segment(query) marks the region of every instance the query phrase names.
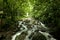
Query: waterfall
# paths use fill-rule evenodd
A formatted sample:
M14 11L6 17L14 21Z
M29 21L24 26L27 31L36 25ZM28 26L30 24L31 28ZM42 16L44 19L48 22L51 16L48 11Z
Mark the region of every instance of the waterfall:
M46 28L44 24L39 21L35 20L33 22L32 20L28 20L28 19L27 20L24 20L24 21L22 20L22 21L18 21L19 25L18 26L21 29L15 34L13 35L11 40L17 40L16 37L21 36L22 35L22 33L25 34L23 32L26 32L28 34L23 38L23 40L33 40L33 38L34 38L35 34L40 33L39 35L41 34L44 35L45 38L46 38L46 40L57 40L55 39L47 32L48 31L48 28L47 27ZM40 40L40 39L37 39L37 40ZM17 39L20 40L20 39ZM37 37L38 37L38 36ZM21 37L20 37L21 38ZM22 40L22 39L21 39Z

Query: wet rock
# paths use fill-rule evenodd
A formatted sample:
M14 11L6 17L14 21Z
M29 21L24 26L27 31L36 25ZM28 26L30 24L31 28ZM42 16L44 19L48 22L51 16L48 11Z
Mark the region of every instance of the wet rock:
M21 35L17 36L15 40L24 40L27 34L27 32L22 32Z
M34 36L32 38L32 40L47 40L45 36L39 33L38 33L34 34Z
M20 30L14 35L13 35L12 39L15 40L15 39L18 40L47 40L48 37L49 39L50 40L52 39L50 37L52 36L48 36L47 34L51 35L48 33L44 33L48 31L48 28L44 26L46 25L42 24L40 21L34 20L35 21L29 20L21 20L23 21L19 21L19 23L18 27ZM38 32L41 31L43 33ZM46 35L45 36L45 34L46 34ZM46 37L47 36L47 39ZM52 37L52 38L53 38L54 37Z

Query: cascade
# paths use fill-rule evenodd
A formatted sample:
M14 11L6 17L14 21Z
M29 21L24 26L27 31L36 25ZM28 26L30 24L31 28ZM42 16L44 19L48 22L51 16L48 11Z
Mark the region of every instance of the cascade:
M56 39L54 39L48 32L48 28L47 27L45 27L45 25L42 23L40 21L34 20L34 21L32 21L33 19L29 20L28 19L25 20L24 21L22 20L22 21L18 21L19 25L18 26L21 29L17 33L13 35L11 40L56 40ZM41 36L41 35L43 35ZM35 37L37 37L35 38ZM32 22L31 22L32 21ZM43 37L42 36L43 36Z

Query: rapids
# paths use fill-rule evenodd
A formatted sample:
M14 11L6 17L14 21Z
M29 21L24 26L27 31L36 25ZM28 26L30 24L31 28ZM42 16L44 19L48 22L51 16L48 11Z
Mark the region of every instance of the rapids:
M57 40L52 37L52 35L50 35L48 30L49 28L45 27L45 25L39 21L36 20L28 20L27 18L26 20L21 20L17 22L20 24L18 26L21 29L17 33L13 35L11 40ZM43 35L41 36L41 35ZM42 37L42 36L44 36Z

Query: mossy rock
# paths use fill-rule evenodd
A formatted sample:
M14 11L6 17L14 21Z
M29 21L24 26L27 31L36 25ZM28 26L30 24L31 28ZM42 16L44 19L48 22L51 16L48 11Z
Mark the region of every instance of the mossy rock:
M24 40L27 34L27 32L22 32L21 35L17 36L15 40Z
M32 39L33 40L47 40L45 36L40 33L36 33L36 35L35 33Z

